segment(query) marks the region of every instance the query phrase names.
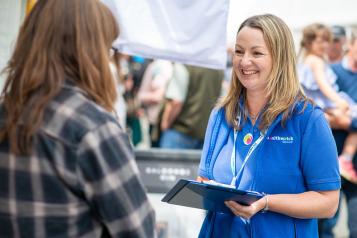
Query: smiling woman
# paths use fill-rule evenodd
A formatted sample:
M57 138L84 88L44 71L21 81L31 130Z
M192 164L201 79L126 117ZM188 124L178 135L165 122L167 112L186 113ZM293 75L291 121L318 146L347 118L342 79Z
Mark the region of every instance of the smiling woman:
M263 96L268 83L268 76L270 75L272 68L272 57L267 46L263 35L261 31L257 29L244 26L237 36L235 54L233 58L233 67L235 72L243 86L243 87L247 89L247 97L254 98L259 98ZM258 115L260 110L259 106L254 108L248 106L249 115ZM262 103L262 104L266 104L267 97Z
M279 17L267 14L250 17L242 23L238 30L233 61L233 73L230 88L227 96L221 100L212 112L207 129L199 170L199 180L213 180L220 183L232 185L239 189L257 191L268 195L247 207L232 201L225 202L232 212L226 214L209 212L203 224L199 238L224 237L256 238L265 237L290 238L297 237L318 237L316 218L333 216L337 208L339 197L340 180L337 162L337 152L330 129L322 111L311 104L302 91L296 73L296 57L291 31ZM324 150L320 149L320 144L324 144Z

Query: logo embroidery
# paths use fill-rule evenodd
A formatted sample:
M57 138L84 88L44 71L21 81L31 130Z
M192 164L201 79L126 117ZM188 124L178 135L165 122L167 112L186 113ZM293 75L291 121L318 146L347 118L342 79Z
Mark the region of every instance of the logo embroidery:
M283 143L292 143L294 142L294 138L291 136L268 136L266 139L269 141L279 141Z

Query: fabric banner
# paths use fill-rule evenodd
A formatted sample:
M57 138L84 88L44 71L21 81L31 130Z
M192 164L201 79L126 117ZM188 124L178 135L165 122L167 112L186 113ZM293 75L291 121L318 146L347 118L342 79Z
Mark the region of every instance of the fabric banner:
M120 52L132 55L138 55L147 58L157 58L180 62L210 68L225 69L227 56L226 49L227 21L229 4L229 0L102 0L111 10L119 23L121 36L115 41L114 45Z

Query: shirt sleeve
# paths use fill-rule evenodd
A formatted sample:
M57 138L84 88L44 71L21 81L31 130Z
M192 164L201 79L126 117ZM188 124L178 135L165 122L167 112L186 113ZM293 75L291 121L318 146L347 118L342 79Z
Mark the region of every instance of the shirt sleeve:
M85 197L92 208L93 212L97 217L106 227L112 237L154 237L154 212L149 202L142 183L139 177L138 169L134 159L134 155L127 135L121 131L118 125L114 122L108 122L89 132L83 138L78 149L79 163L77 172Z
M209 176L208 172L206 168L207 158L211 153L212 152L209 152L211 145L211 143L215 143L211 140L215 140L212 137L213 128L215 127L215 124L218 113L218 109L213 109L209 118L209 119L205 134L204 143L201 155L200 165L199 166L198 175L205 178L209 178Z
M177 101L183 102L185 101L188 89L189 79L189 75L188 71L184 65L183 64L175 63L174 66L173 71L173 75L169 82L167 90L165 97L168 99L176 100Z
M301 166L307 188L312 191L335 190L339 189L341 185L339 170L338 166L336 145L330 128L323 114L320 110L315 109L312 114L307 124L302 140Z

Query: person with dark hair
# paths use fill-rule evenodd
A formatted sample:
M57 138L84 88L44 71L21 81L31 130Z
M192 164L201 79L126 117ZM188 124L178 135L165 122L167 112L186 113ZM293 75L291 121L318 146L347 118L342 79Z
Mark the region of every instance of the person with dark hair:
M346 42L347 44L346 35L346 31L344 27L339 25L335 25L331 27L332 37L332 41L329 47L328 54L328 59L330 63L339 63L342 59L346 52Z
M244 21L238 29L233 60L233 73L230 88L226 97L221 100L211 114L208 124L198 174L198 181L210 180L243 190L256 191L267 195L246 207L233 201L224 202L232 213L208 213L201 229L199 238L226 237L254 238L267 237L282 238L303 237L318 238L317 218L332 217L338 206L339 199L340 177L338 169L336 148L331 131L322 110L314 106L304 93L300 85L296 71L296 56L292 35L287 25L279 18L273 15L266 14L251 17Z
M112 113L116 94L115 83L109 67L109 52L113 41L117 38L119 31L117 24L109 9L97 0L39 0L21 27L14 52L5 70L7 79L1 95L0 110L0 198L0 232L2 237L150 237L154 237L154 213L146 194L134 160L134 156L128 137L123 131Z

